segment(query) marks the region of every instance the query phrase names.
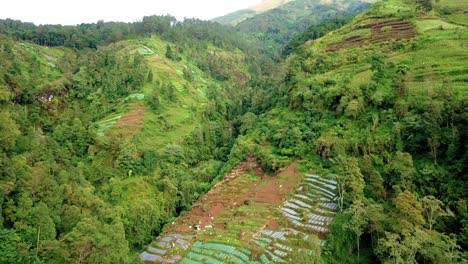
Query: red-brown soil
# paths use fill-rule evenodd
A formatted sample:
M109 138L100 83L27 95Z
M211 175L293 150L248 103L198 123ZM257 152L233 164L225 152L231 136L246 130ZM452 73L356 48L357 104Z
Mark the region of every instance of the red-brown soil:
M365 37L358 35L352 36L347 38L341 42L329 45L326 51L337 51L343 48L359 47L369 43L373 44L391 41L401 41L401 40L414 38L416 34L415 28L409 21L399 20L374 20L359 28L371 28L371 33L369 37Z
M289 166L285 168L276 176L269 176L264 174L263 170L255 157L250 157L245 161L236 166L230 173L226 175L222 181L217 184L203 197L194 205L192 210L185 215L179 218L174 225L170 226L168 231L185 232L193 231L194 225L199 224L201 229L205 229L206 226L212 225L217 216L225 210L229 210L234 209L251 202L262 203L273 208L281 204L287 199L287 195L293 191L299 180L296 170L297 163L293 163ZM260 181L245 181L237 180L238 177L247 173L256 176ZM278 222L270 219L270 225L274 228L279 228ZM221 229L225 227L224 224L217 224L213 227Z
M371 38L370 43L376 43L393 40L397 40L410 39L414 37L416 33L414 27L410 22L402 20L389 20L385 21L378 21L372 22L367 26L371 28ZM388 28L388 30L385 30L384 27Z
M142 131L143 125L143 120L144 116L147 111L147 109L143 104L139 103L130 103L131 110L127 113L113 126L116 130L117 134L125 138L129 138L137 134Z
M270 219L269 224L269 229L274 230L272 231L276 231L279 230L280 226L278 222L275 220L274 219Z

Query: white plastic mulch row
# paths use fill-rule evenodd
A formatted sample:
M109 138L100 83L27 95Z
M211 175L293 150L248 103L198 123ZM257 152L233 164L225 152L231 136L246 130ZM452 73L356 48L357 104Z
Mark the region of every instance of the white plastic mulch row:
M322 215L332 214L336 214L336 212L335 211L331 211L325 210L321 208L316 208L315 211L316 212Z
M312 205L308 204L296 199L290 199L288 202L296 204L303 208L308 208L308 209L312 208Z
M158 242L152 243L157 247L149 246L147 250L139 255L142 261L149 261L156 262L156 261L164 263L175 263L181 259L181 256L177 255L170 256L166 256L169 249L176 247L182 247L185 251L190 247L190 243L187 240L191 239L191 236L185 236L178 234L171 234L164 237L160 238Z
M286 208L282 208L282 211L285 216L290 219L293 219L298 221L302 221L302 217L295 215L292 214L285 210L289 210Z
M294 224L305 228L314 230L320 232L324 232L322 233L328 232L328 228L326 227L320 226L313 224L305 224L296 220L292 219L289 220Z
M311 174L306 174L306 178L313 178L318 180L322 182L327 182L327 183L336 185L337 184L336 180L330 179L326 179L317 175Z
M283 250L291 252L294 250L290 247L279 243L275 243L275 246Z
M326 196L332 197L332 198L336 196L336 194L331 191L320 186L315 185L309 182L308 183L309 187L311 187L318 190L320 194L326 194Z
M332 210L336 210L337 208L337 204L335 203L320 203L319 205L323 207L324 207L328 208Z
M261 234L265 235L272 238L283 240L283 241L286 240L285 233L283 232L277 232L269 230L261 230L260 233Z
M264 251L269 255L271 260L275 263L284 263L285 261L281 258L268 250Z
M317 184L324 186L332 190L334 190L338 187L334 184L331 184L322 182L312 178L306 178L305 180L310 183Z
M328 217L324 216L311 213L309 214L308 215L309 218L314 220L326 222L325 221L331 222L333 219L332 217Z

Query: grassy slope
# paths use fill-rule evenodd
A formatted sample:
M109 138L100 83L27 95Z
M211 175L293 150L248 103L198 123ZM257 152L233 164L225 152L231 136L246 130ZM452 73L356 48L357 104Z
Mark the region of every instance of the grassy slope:
M148 111L144 114L142 131L132 139L140 150L162 150L169 144L179 144L193 131L195 127L201 123L203 113L207 105L208 101L206 95L208 86L218 86L222 83L213 79L205 73L200 70L191 59L183 55L181 61L173 61L165 57L166 47L169 43L156 37L144 39L127 41L123 43L124 47L121 52L133 53L144 47L149 48L153 53L144 56L147 61L150 69L154 73L154 78L153 82L146 82L143 88L139 91L134 91L134 93L142 93L147 97L152 94L153 89L161 89L160 85L171 84L175 87L177 101L173 102L161 95L161 107L156 111ZM246 67L243 63L244 59L244 55L239 50L232 52L226 51L210 46L207 52L215 52L217 56L233 60L237 71L242 72L246 72ZM107 120L117 116L123 116L131 110L130 104L132 100L129 102L124 102L115 113L102 119ZM183 73L184 69L191 71L193 76L193 81L189 81L184 78ZM145 104L143 99L142 103Z
M269 47L277 49L285 45L296 35L306 31L312 25L319 23L324 20L330 19L338 16L353 15L367 9L373 1L340 0L334 1L312 0L296 0L285 4L277 8L268 11L243 21L236 26L241 32L245 32L254 36L263 42Z
M352 97L362 96L361 91L362 86L370 84L372 74L371 65L366 58L377 53L384 53L388 65L405 65L409 68L405 80L408 91L407 101L410 108L416 108L432 100L435 92L448 85L447 93L452 95L459 104L468 101L468 70L466 64L468 57L467 49L468 31L465 25L468 18L463 12L468 4L453 0L440 1L430 13L415 12L417 6L401 0L385 0L376 4L367 12L357 16L352 22L340 29L331 33L320 39L304 45L302 57L294 55L287 59L291 65L303 63L298 73L294 76L299 84L295 87L289 87L289 96L303 96L304 105L313 112L317 111L325 113L328 106L319 99L341 93ZM386 141L392 137L394 120L386 120L388 110L374 109L360 113L357 119L343 117L344 109L324 116L320 123L312 124L323 141L338 145L335 148L336 153L351 152L354 147L360 144L359 134L370 136L364 142L376 142L371 144L384 146L382 150L374 150L374 156L377 151L386 152ZM278 108L267 114L263 119L268 120L280 119L285 128L294 116L302 116L300 112L285 108ZM368 25L376 23L385 23L390 20L400 20L413 27L402 32L409 38L395 39L400 29L396 25L375 31ZM319 167L332 165L308 156L308 164ZM324 62L317 71L306 72L309 66L317 62L315 58L321 58ZM415 160L430 160L429 154L422 153L423 157L413 156ZM394 91L380 90L376 96L387 96ZM257 131L248 136L258 140L263 133ZM318 143L315 139L310 143L312 156ZM346 248L335 245L331 247L342 249L342 256L349 254ZM360 42L352 42L353 37L359 37ZM377 116L377 126L373 128L372 122L376 120ZM274 152L279 153L282 149L275 148ZM322 88L316 88L318 83ZM450 12L444 11L450 8ZM313 102L307 105L308 101Z
M61 73L57 65L64 57L73 56L73 52L66 48L56 47L58 48L49 48L25 42L15 42L12 52L17 56L21 58L20 63L21 74L29 78L38 78L42 83L53 82L61 77ZM37 61L36 69L30 68L30 64L25 61ZM39 87L33 87L33 92L40 92L42 87L38 86Z
M312 44L310 48L315 52L326 54L328 48L341 42L352 36L361 36L366 40L357 47L346 47L337 51L336 57L341 58L349 57L349 54L360 54L360 58L379 50L385 53L388 57L388 61L396 64L405 63L410 67L409 72L410 79L408 83L411 89L418 89L429 84L433 87L440 85L446 80L457 88L466 88L465 83L467 77L466 66L466 47L464 43L468 38L466 27L451 23L451 20L458 17L458 13L446 16L440 16L437 9L427 14L421 14L413 17L415 6L398 0L390 0L381 2L369 12L358 16L353 22L337 31L333 32ZM397 49L393 45L398 45L390 39L380 42L372 43L370 30L362 27L370 22L391 20L393 19L402 19L411 23L415 28L417 36L413 41L405 40L399 43L408 43L407 48ZM358 88L360 84L366 83L370 76L370 65L362 60L357 63L347 63L341 59L342 64L339 68L325 73L316 77L323 80L339 74L352 76L351 83L352 87ZM443 1L445 5L453 5L456 1ZM408 47L413 43L419 46L415 48ZM459 10L467 7L460 6L459 5ZM444 6L441 4L439 9Z
M123 98L112 113L96 122L96 127L106 123L112 125L104 130L103 135L97 137L101 144L134 145L139 153L154 152L158 157L164 155L169 146L177 145L183 146L186 139L194 130L202 126L205 111L208 105L207 90L209 86L222 86L222 82L215 80L197 67L195 62L188 57L182 54L180 61L174 61L166 58L166 47L173 44L155 37L126 41L116 44L121 46L120 52L130 54L137 52L148 53L143 56L148 64L149 70L153 72L154 77L152 82L146 81L142 88L132 91L132 95L145 95L144 99L138 98L127 100ZM124 192L116 207L121 208L115 210L131 210L135 206L139 208L150 207L151 199L161 200L165 198L154 197L151 176L136 175L124 179L112 178L112 188L121 188ZM218 56L223 56L234 61L229 67L234 67L240 72L245 72L244 55L239 50L231 52L222 50L209 45L206 52L213 51ZM146 99L153 94L154 89L160 90L160 105L157 110L151 110ZM110 153L100 153L95 162L112 166L112 159ZM169 100L163 91L162 87L170 84L174 86L176 101ZM129 122L122 126L118 125L126 122L127 117L136 115L134 111L140 111L143 115L137 115L138 122ZM192 72L193 81L185 80L183 72L187 69ZM201 164L200 170L206 170L214 161ZM131 252L132 258L138 252ZM153 172L155 176L159 172Z
M249 18L253 17L258 14L261 14L275 8L277 8L292 1L290 0L265 0L258 4L250 7L248 9L244 9L233 12L220 17L214 18L213 21L217 22L224 25L228 25L235 26L245 20Z

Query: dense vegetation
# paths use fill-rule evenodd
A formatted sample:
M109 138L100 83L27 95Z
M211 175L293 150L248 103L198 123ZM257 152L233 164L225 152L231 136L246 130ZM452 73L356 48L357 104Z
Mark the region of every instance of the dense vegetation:
M261 41L273 54L280 51L283 46L288 44L297 33L306 32L311 25L317 24L323 21L347 16L353 16L369 8L371 1L349 0L330 1L314 0L295 0L283 5L279 7L245 20L235 26L236 29L249 35Z
M190 20L175 23L168 17L145 17L141 23L99 23L74 27L40 26L8 20L2 21L0 44L1 144L0 213L0 263L67 263L71 262L92 263L121 263L133 258L133 250L137 251L159 233L163 225L188 208L202 194L210 189L212 180L218 175L234 141L233 125L235 116L241 111L240 103L226 96L240 94L250 76L262 78L264 67L271 67L269 61L256 54L257 48L245 41L234 32L215 23ZM121 121L128 128L109 128L103 125L109 120L131 115L136 108L145 113L141 120ZM140 93L145 96L143 102L137 99ZM141 126L131 122L145 122Z
M335 221L322 253L325 263L397 263L457 263L466 261L467 231L467 130L466 104L467 100L466 41L468 36L465 26L467 18L459 15L466 6L454 1L440 1L428 6L427 1L386 0L375 4L369 11L357 16L352 22L320 39L306 43L286 59L288 67L284 80L274 92L277 102L271 110L259 115L251 113L244 115L246 133L240 137L231 155L238 156L245 152L254 151L268 169L274 170L298 158L303 159L304 164L317 173L334 177L338 180L341 211Z
M0 263L124 263L136 261L135 254L177 216L187 209L235 164L254 154L268 172L273 172L295 160L300 160L301 167L335 178L338 182L341 211L336 217L326 245L321 251L324 263L455 263L466 261L468 244L467 175L467 88L466 52L467 30L466 5L454 0L427 1L417 0L385 0L353 19L336 19L334 14L312 21L285 21L281 27L266 14L258 16L264 26L278 30L255 41L217 23L194 20L176 21L171 17L146 17L135 23L102 23L73 26L41 26L10 20L0 20ZM282 63L273 64L266 55L273 44L287 56ZM128 121L124 126L106 126L114 119ZM138 116L138 110L145 116L130 122L125 116ZM309 25L328 17L334 18L315 26ZM248 29L255 17L241 26Z

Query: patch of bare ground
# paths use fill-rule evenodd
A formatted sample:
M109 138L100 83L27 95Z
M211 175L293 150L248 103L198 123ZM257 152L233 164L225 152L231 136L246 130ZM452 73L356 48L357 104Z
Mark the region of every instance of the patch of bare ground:
M415 37L416 31L413 25L409 21L401 20L373 20L362 26L358 27L362 29L367 28L371 30L371 35L366 37L359 35L351 36L342 41L338 43L330 44L326 50L326 51L331 52L337 51L344 48L349 48L360 47L368 43L373 44L386 42L393 41L399 41L407 39L411 39Z
M296 171L297 163L293 163L289 166L280 171L279 175L273 176L266 175L255 157L249 157L247 160L241 163L234 168L217 184L203 197L194 205L192 209L183 216L178 218L176 222L168 227L168 232L189 232L193 231L195 225L199 225L200 229L204 229L211 226L217 229L224 229L227 223L214 223L217 217L227 212L231 212L244 205L254 204L262 207L271 209L276 208L284 202L297 185L300 180ZM265 223L274 228L279 228L279 224L273 219L265 219ZM238 177L245 174L254 175L258 180L246 180L246 177ZM240 214L238 217L243 218Z
M409 39L413 38L416 34L415 28L409 21L399 20L388 20L384 21L375 21L368 24L371 29L371 36L370 43L376 43L394 40L400 40Z
M135 102L130 104L131 110L123 116L117 123L113 125L114 129L109 135L117 134L120 138L130 138L139 133L140 133L143 127L143 120L144 116L147 111L146 107L143 103Z

